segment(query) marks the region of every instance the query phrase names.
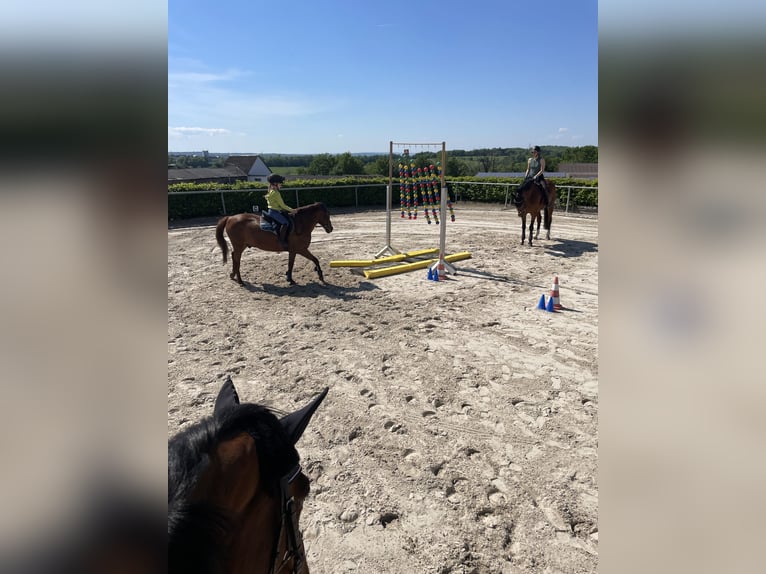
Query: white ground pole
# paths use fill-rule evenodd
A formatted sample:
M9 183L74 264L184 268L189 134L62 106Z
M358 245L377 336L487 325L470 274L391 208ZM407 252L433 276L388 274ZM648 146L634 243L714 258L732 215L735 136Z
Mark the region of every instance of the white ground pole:
M432 273L438 273L441 278L447 273L457 274L456 268L445 260L446 250L446 215L448 192L445 179L446 169L446 142L436 143L410 143L389 141L389 181L386 194L387 215L386 220L386 245L374 256L378 258L385 255L393 255L401 253L391 245L392 193L393 187L393 150L394 146L410 147L441 146L441 168L440 184L441 188L440 207L440 229L439 260L431 266Z

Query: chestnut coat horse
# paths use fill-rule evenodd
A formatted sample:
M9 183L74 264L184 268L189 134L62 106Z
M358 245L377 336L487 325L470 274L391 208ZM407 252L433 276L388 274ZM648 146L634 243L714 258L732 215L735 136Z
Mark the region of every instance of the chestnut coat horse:
M232 245L232 271L229 278L243 284L240 272L241 256L246 247L254 247L267 251L280 252L284 250L275 233L261 229L261 217L257 214L243 213L238 215L222 217L216 227L216 239L223 253L223 263L227 263L228 247L223 235L224 229ZM323 203L319 202L308 206L300 207L290 212L291 230L287 238L287 248L289 255L286 277L290 284L295 284L292 274L296 253L313 262L320 281L324 282L323 274L318 260L308 249L311 242L311 234L316 225L321 225L329 234L333 229L328 209Z
M324 390L305 407L279 419L273 412L258 404L241 404L231 379L227 378L216 399L213 415L185 429L168 441L168 541L167 572L182 574L308 574L302 538L298 524L304 501L310 491L309 480L302 471L295 446L328 390Z
M556 188L553 182L546 180L546 185L548 193L548 203L546 208L542 191L539 184L533 180L529 180L520 186L516 191L514 197L514 203L517 208L518 214L522 221L522 227L521 243L523 246L525 239L526 215L531 214L529 230L529 238L528 242L531 247L534 222L537 221L537 230L534 238L538 240L541 220L541 211L544 211L544 227L546 230L546 239L550 239L550 231L552 220L553 209L556 198Z

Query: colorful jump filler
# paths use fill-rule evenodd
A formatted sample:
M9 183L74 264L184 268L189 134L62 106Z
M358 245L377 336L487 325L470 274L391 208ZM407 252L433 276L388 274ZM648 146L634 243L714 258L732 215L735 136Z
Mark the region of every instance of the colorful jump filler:
M402 218L404 218L404 209L407 204L407 201L404 195L405 186L404 181L404 165L401 159L399 161L399 205L402 211Z
M453 223L455 218L453 206L448 193L446 203L450 213L450 218ZM436 166L437 168L437 174L440 179L441 177L442 169L441 164L437 162Z
M439 208L441 200L441 190L440 185L442 174L441 163L431 164L426 167L417 167L414 159L409 156L409 150L404 150L402 158L398 161L400 196L400 217L405 219L405 211L407 219L417 220L419 203L422 205L427 223L431 225L431 218L438 226L439 222ZM449 211L450 219L453 223L455 219L454 207L448 195L446 205Z
M445 278L445 273L456 274L456 269L451 263L453 255L447 255L446 246L446 211L449 207L450 219L455 222L454 206L448 196L441 195L446 191L445 175L441 166L446 166L446 143L408 143L389 141L389 161L388 184L386 188L386 211L385 244L375 255L376 260L402 255L403 252L392 245L392 217L396 209L393 204L396 183L399 185L399 213L401 217L416 220L421 205L427 223L435 222L439 230L438 260L433 262L421 261L399 265L396 270L369 270L370 274L384 271L386 275L411 270L415 264L420 268L431 267L432 274L437 273L439 279ZM423 157L430 157L433 163L422 161ZM396 171L398 167L398 182ZM417 150L423 150L422 154Z
M415 166L414 162L409 156L409 150L405 149L399 164L400 202L401 214L401 218L405 218L405 210L407 214L407 219L417 219L418 208L417 189L417 183L415 177Z
M408 197L413 208L413 215L411 219L417 220L418 210L418 182L416 176L416 167L413 159L411 159L408 173L410 184L408 188Z
M428 180L427 180L429 203L432 209L432 213L436 224L439 224L438 214L440 202L440 179L438 178L433 163L427 167L427 174Z
M426 191L425 186L425 180L423 174L423 168L418 167L416 171L416 178L417 182L416 189L416 195L419 195L421 203L423 207L424 215L429 226L431 222L429 214L429 208L428 204Z

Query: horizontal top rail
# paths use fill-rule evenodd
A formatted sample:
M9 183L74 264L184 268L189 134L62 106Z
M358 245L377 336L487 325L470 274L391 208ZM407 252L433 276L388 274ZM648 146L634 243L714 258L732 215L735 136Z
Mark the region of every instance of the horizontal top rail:
M443 142L429 143L418 142L414 143L400 142L390 142L392 146L393 145L398 145L405 146L403 145L412 146L441 146L445 143Z
M265 191L266 187L259 187L257 188L223 189L215 189L191 191L169 191L168 195L185 195L198 194L221 193L239 193L261 191ZM345 188L378 187L387 185L387 183L381 182L382 183L364 184L338 185L315 186L303 187L281 187L279 191L291 191L314 190L332 188L332 189Z
M388 185L389 184L382 182L380 183L340 185L313 186L305 187L282 187L280 191L293 191L312 190L348 188L378 187ZM216 189L189 191L169 191L168 195L188 195L218 193L243 193L257 191L263 191L267 188L261 187L256 188L228 189ZM487 185L503 185L507 186L516 184L507 182L487 182L446 180L446 184ZM598 186L583 186L563 185L556 185L560 188L585 189L598 189ZM400 186L400 182L393 182L393 186Z
M507 182L483 182L461 181L448 180L447 183L458 184L475 185L498 186L508 186L517 185L517 183ZM576 186L564 184L556 184L557 189L558 188L585 189L597 190L599 186Z

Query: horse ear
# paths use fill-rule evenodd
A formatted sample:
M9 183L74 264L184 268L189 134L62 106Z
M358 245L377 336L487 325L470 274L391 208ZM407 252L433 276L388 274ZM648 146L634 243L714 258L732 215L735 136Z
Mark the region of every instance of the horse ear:
M214 410L214 416L219 416L226 410L232 407L240 404L239 398L230 376L227 377L216 399Z
M310 420L314 413L329 391L329 388L325 388L322 392L307 405L301 409L285 416L280 421L281 425L287 433L292 444L295 445L302 435Z

